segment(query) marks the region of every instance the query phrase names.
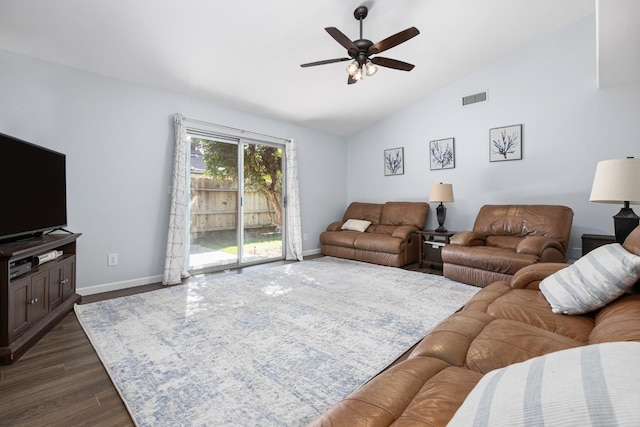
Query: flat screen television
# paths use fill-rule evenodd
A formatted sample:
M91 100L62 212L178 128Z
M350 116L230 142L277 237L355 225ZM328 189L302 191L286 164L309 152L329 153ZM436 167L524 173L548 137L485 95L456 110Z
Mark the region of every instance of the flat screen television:
M48 231L65 227L67 223L66 188L66 159L64 154L0 133L0 242L12 241L39 236Z

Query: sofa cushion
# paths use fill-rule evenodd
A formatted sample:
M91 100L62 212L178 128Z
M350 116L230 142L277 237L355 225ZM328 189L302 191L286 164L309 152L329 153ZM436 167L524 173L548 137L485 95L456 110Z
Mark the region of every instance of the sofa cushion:
M439 359L453 366L464 366L469 348L474 339L483 331L483 329L495 319L491 316L485 313L478 311L468 311L455 313L437 325L413 350L408 358L421 357L430 357Z
M574 347L583 346L583 342L567 337L527 324L510 320L496 319L486 326L470 345L466 357L466 366L470 369L483 373L545 354Z
M568 316L553 313L549 304L539 290L527 289L513 289L490 304L486 312L496 318L521 322L586 343L589 339L589 335L594 326L594 320L592 316Z
M349 219L357 219L370 221L373 224L379 224L383 206L382 204L358 202L352 202L348 207L343 216L343 222Z
M429 207L428 203L414 202L388 202L383 205L379 223L385 225L394 225L398 226L405 225L410 225L415 227L418 229L422 229L426 224Z
M354 248L354 242L357 236L363 234L359 232L343 230L344 231L330 232L325 232L321 233L320 238L321 244L326 245L337 246L341 247Z
M411 401L409 405L392 425L396 427L411 426L433 426L444 425L455 413L458 407L463 403L465 398L482 378L481 374L458 367L448 367L429 379ZM371 426L372 424L359 424L354 422L349 426Z
M463 246L445 245L441 251L443 261L449 264L462 265L469 268L473 268L498 273L512 275L522 268L540 261L537 256L528 254L517 254L513 250L486 246Z
M386 235L382 235L375 233L360 233L355 239L353 244L356 249L368 251L396 254L400 253L402 250L402 246L404 243L403 239L396 238Z
M634 294L624 296L611 303L598 311L595 317L595 325L589 337L589 344L617 341L640 341L640 294Z
M362 232L366 231L369 226L371 225L371 221L354 219L349 219L342 225L341 230L346 230Z
M486 246L495 247L503 249L509 249L515 252L516 249L523 238L518 236L486 236Z
M570 231L573 218L573 213L571 209L565 206L547 205L484 205L480 210L474 224L473 230L489 236L543 236L550 237L561 242L565 248L570 236Z
M628 425L637 425L640 415L640 396L637 391L637 386L640 381L640 343L616 342L582 347L554 353L496 370L485 375L467 397L447 426L490 426L543 425L547 426Z
M600 247L590 252L568 267L557 272L543 280L540 284L540 290L551 305L554 313L573 314L581 314L590 312L604 306L617 298L634 285L640 277L640 258L624 249L620 244L615 243Z

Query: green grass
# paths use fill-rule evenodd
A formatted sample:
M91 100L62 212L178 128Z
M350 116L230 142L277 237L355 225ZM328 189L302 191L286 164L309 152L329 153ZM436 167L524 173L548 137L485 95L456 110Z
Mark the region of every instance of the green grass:
M232 230L224 230L202 234L191 241L194 243L212 249L234 254L237 254L237 238L236 231ZM246 230L245 235L245 245L265 245L282 242L282 237L281 233L276 231L274 227L265 228Z

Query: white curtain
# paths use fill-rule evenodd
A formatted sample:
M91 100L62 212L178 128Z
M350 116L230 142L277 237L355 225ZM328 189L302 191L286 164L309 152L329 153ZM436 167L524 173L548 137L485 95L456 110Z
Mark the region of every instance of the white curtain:
M163 284L168 285L181 283L181 279L189 276L185 264L186 222L186 214L187 210L186 203L186 151L187 147L186 134L183 115L175 114L174 118L175 130L175 154L172 177L170 215Z
M286 240L287 244L286 251L286 259L303 261L302 246L302 239L300 209L298 174L298 168L296 144L294 140L289 140L286 144L286 198L287 202L286 207Z

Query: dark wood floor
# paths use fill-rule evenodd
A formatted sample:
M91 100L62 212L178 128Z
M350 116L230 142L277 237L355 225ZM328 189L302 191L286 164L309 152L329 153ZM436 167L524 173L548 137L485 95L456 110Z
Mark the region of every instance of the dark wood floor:
M132 426L133 423L126 408L77 319L72 311L57 325L12 365L0 366L0 426ZM137 288L84 297L82 303L92 302L157 289L162 285L149 285ZM235 271L239 273L252 269L265 267L255 266ZM440 273L436 270L424 269L423 272ZM416 271L416 266L408 266L408 269Z

